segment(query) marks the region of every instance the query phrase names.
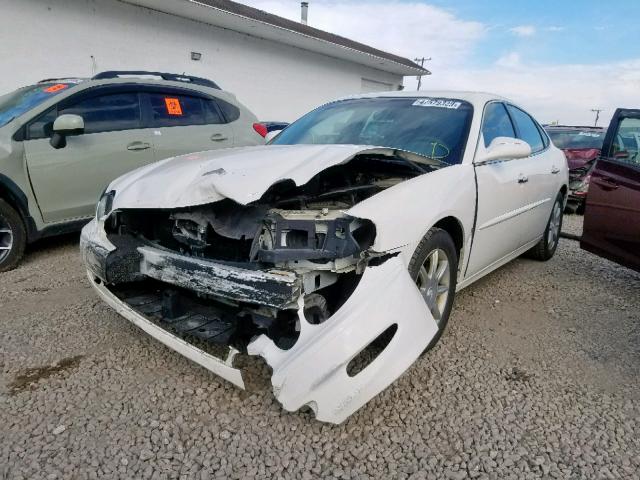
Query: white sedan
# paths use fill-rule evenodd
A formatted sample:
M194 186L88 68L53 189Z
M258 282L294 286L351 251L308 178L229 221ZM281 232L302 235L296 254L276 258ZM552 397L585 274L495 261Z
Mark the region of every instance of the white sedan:
M272 368L273 392L287 411L309 406L320 421L340 423L396 379L427 349L434 345L446 327L456 292L521 254L548 261L556 250L567 192L568 172L565 157L531 116L508 100L491 94L454 92L386 92L342 99L319 107L285 129L269 145L198 153L172 158L134 171L112 182L99 202L96 218L82 231L81 246L91 283L105 301L138 327L178 352L242 388L242 371L233 365L237 353L262 356Z

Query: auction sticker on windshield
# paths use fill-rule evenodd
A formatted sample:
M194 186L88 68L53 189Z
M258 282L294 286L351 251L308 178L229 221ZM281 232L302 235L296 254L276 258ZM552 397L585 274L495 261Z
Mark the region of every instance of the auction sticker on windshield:
M413 102L413 106L433 107L453 109L457 109L463 104L459 101L449 100L443 99L425 98L421 98Z
M183 115L182 107L178 98L168 98L168 97L163 100L165 100L166 110L169 115L175 115L179 116Z

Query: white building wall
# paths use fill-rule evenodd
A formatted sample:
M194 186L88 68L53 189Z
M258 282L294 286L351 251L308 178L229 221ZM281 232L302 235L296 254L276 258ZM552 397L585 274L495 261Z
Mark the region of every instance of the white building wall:
M210 78L224 89L233 93L262 120L292 120L319 104L341 96L357 93L372 82L391 85L394 90L403 83L400 76L289 46L113 0L0 0L0 95L23 85L31 84L44 78L72 76L86 77L103 70L150 70L183 73ZM190 60L190 51L201 52L201 61Z

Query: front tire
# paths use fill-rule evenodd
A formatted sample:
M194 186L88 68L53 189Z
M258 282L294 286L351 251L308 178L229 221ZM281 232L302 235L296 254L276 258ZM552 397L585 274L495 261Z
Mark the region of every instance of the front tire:
M414 280L438 327L438 331L424 351L431 349L439 340L447 325L454 300L457 282L458 256L455 245L450 235L444 230L437 228L431 228L420 242L409 264L409 273Z
M563 218L563 208L564 198L561 192L559 193L553 206L551 214L541 239L532 249L527 252L529 257L541 261L547 261L553 257L557 248L559 241Z
M19 214L4 200L0 199L0 272L4 272L15 268L23 256L26 244L26 232L24 224Z

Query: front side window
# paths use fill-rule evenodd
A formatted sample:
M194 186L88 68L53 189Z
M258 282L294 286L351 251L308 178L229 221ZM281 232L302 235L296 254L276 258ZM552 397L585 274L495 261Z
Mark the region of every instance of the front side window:
M488 147L495 138L500 137L515 137L516 135L512 124L504 104L497 102L492 102L487 105L485 109L482 131L483 134L485 147Z
M474 107L467 102L455 99L433 98L380 97L345 100L325 105L311 112L292 124L275 138L272 144L284 145L301 144L341 144L364 145L387 147L416 153L451 164L461 163Z
M166 127L196 125L203 125L205 122L205 114L201 98L182 95L165 94L155 93L148 94L151 107L151 127Z
M86 98L59 110L58 115L67 114L74 114L79 115L83 118L85 127L85 134L132 129L140 128L141 120L139 99L137 93L115 93Z
M619 124L618 130L614 138L609 156L619 161L636 166L640 166L640 119L636 118L623 118Z
M545 148L542 137L534 121L528 114L516 107L509 105L508 108L510 114L518 130L518 137L529 144L533 153L539 152Z
M49 99L65 91L74 85L71 83L56 83L52 82L38 84L21 88L9 94L0 97L0 127L5 125L15 118L25 113Z

